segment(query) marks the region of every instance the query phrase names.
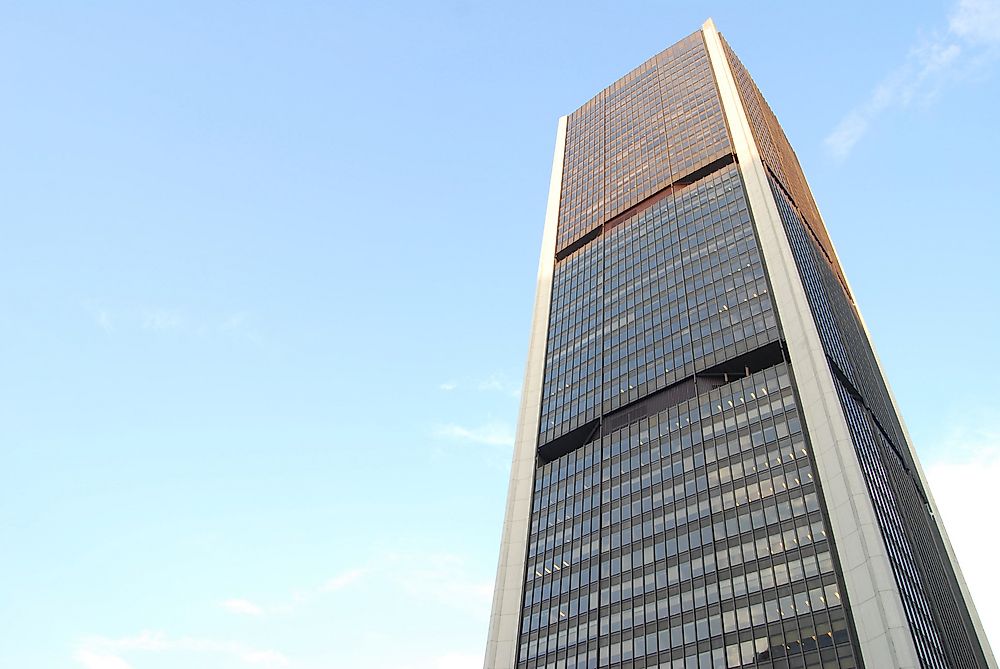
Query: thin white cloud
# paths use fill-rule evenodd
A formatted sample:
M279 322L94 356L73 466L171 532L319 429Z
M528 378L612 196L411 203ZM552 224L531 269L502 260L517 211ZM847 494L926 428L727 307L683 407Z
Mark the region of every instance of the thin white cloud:
M433 601L448 607L461 610L484 619L488 618L492 598L494 583L492 579L477 579L469 575L465 559L455 554L443 553L409 556L396 561L406 566L402 569L396 568L390 573L395 573L399 580L399 587L410 596L422 601Z
M111 311L107 306L96 300L86 300L81 305L92 319L95 325L107 334L112 334L116 329L113 315Z
M233 613L254 616L260 616L264 614L264 609L259 605L247 599L242 599L236 598L223 601L220 605L225 609Z
M158 331L181 329L185 325L185 321L184 317L179 310L157 307L152 308L144 308L140 310L139 317L142 329Z
M480 569L481 565L462 554L418 548L387 551L372 555L361 566L345 569L301 593L290 595L290 603L282 606L262 605L257 598L225 600L225 609L240 613L245 609L261 610L265 616L279 613L288 615L267 620L269 630L282 630L282 625L294 627L318 615L351 615L360 602L392 600L396 605L386 610L389 630L406 611L419 610L429 613L419 626L420 642L413 646L398 643L401 637L365 627L363 622L336 645L315 656L315 648L288 655L274 650L258 648L236 640L221 640L169 635L161 631L147 631L123 638L91 637L79 643L73 658L82 669L139 669L146 663L167 663L171 666L243 664L249 669L285 669L289 667L362 667L377 669L478 669L483 662L479 644L449 636L455 632L440 631L434 620L444 617L461 618L468 627L484 629L489 615L493 586L491 569ZM340 610L321 609L322 604Z
M245 338L258 344L262 338L254 327L251 315L243 311L195 314L181 308L160 306L114 307L98 301L90 300L82 305L99 328L109 335L116 332L143 332L153 334L164 334L173 333L184 336L204 337L219 336Z
M969 419L971 427L956 428L944 441L939 450L943 455L929 463L926 470L932 492L988 637L1000 640L1000 580L996 575L995 562L996 542L994 534L987 529L995 526L995 503L986 503L983 495L993 495L1000 477L1000 421L987 419L983 424Z
M968 75L970 70L982 67L995 59L1000 49L1000 0L960 0L949 15L948 26L912 48L903 64L888 75L873 91L867 100L848 113L825 139L825 145L832 155L839 159L845 159L879 116L893 108L904 108L915 102L930 102L947 86Z
M221 603L221 607L234 614L256 616L285 615L292 613L295 609L304 604L313 601L326 594L343 590L363 579L370 569L366 567L349 569L333 576L320 585L292 593L288 601L271 605L264 605L245 598L233 598L225 600Z
M250 320L250 316L245 312L235 312L223 316L220 320L218 327L219 330L225 332L246 332L251 325Z
M359 581L366 573L366 569L353 569L342 573L326 581L320 590L326 592L332 592L341 590Z
M506 375L497 373L474 382L464 382L461 384L453 379L437 385L441 391L449 392L458 389L460 386L482 392L495 392L512 397L518 397L520 394L520 386L508 379Z
M519 396L520 390L518 385L509 381L505 375L499 374L494 374L476 384L477 389L481 391L488 391L499 392L506 395L515 397Z
M114 331L114 326L110 314L105 310L102 309L97 312L96 319L98 324L106 333L110 333Z
M103 653L96 652L87 648L82 648L77 650L74 656L75 661L82 665L87 669L132 669L131 665L120 657Z
M404 592L415 599L425 602L431 601L473 613L488 615L493 586L492 579L477 578L470 574L468 561L462 556L451 553L412 551L404 553L389 552L376 557L363 567L345 570L327 579L320 586L294 592L288 602L268 607L245 599L225 600L223 607L235 613L256 615L289 614L304 604L317 601L330 593L337 593L357 586L364 597L366 589L377 588L390 582L395 592ZM142 638L147 645L157 643L160 637L146 635ZM373 575L379 578L366 578Z
M486 379L481 381L477 384L477 388L482 391L501 391L504 389L504 385L501 379L498 375L492 375Z
M508 424L495 422L491 422L477 427L467 427L452 423L438 426L434 431L435 436L441 437L453 440L496 446L513 446L514 440L514 431Z
M262 669L278 669L289 666L290 662L285 655L274 650L255 648L236 641L183 637L171 637L162 632L144 631L135 636L118 638L100 637L91 637L84 640L74 655L74 659L88 669L132 669L123 656L139 653L189 653L225 656Z
M1000 42L1000 3L995 0L961 0L949 21L949 30L954 34L973 43L994 46Z

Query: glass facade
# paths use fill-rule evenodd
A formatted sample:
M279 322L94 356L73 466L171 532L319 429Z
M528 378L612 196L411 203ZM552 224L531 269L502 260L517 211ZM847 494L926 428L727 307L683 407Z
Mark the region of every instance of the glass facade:
M731 49L724 43L757 144L761 150L770 185L819 334L880 528L921 666L928 669L986 666L955 576L896 414L856 308L799 164L771 110Z
M569 117L556 252L561 251L613 218L684 175L731 151L706 51L700 33L695 33L648 61L608 87Z
M712 668L719 667L857 667L829 535L787 365L780 364L700 393L694 398L622 427L538 469L535 479L518 666L579 668L614 667Z
M640 211L556 264L540 427L542 444L704 369L778 339L776 322L738 171L732 163Z
M769 190L778 214L767 229L788 239L801 307L788 323L815 322L833 381L824 388L824 409L842 413L888 554L885 580L898 588L917 658L924 669L979 668L987 665L904 435L846 282L793 150L747 72L713 29L713 42L696 32L632 71L567 117L553 257L551 287L547 320L536 320L534 360L541 360L537 435L521 471L534 470L530 478L512 475L512 505L524 500L515 519L519 542L509 555L521 597L516 611L499 588L491 625L492 658L486 666L523 669L726 669L739 667L852 669L866 666L833 528L855 542L841 512L831 516L812 443L829 444L829 435L810 432L802 408L813 412L815 388L796 376L744 180ZM724 59L727 100L741 100L761 160L753 172L743 172L715 76ZM510 620L501 643L492 628Z
M701 33L694 34L631 72L569 117L540 419L538 468L535 475L517 667L856 667L853 639L814 470L745 193Z

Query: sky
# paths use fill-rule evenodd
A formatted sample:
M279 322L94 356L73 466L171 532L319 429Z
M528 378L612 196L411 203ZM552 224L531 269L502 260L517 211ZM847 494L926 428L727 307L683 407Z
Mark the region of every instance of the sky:
M992 640L1000 644L1000 576L992 569L1000 472L1000 299L997 285L1000 70L1000 0L950 0L895 3L595 2L35 2L0 2L0 346L0 665L5 669L472 669L482 662L557 119L712 16L762 89L796 148L870 329Z

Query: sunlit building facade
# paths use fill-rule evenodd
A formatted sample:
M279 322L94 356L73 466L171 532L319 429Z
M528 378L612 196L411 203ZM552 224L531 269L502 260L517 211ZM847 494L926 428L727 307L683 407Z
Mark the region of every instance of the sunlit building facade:
M996 666L918 463L832 245L799 165L776 119L733 51L710 23L633 70L559 123L531 337L485 662L487 669L683 668L778 667L970 669Z

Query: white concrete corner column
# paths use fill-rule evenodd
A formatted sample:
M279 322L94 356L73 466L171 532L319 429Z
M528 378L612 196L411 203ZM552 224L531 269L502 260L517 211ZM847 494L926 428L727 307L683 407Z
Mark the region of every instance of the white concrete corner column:
M773 292L772 297L786 342L831 526L864 664L868 668L918 669L920 665L875 514L821 342L749 122L737 85L715 25L710 18L702 29L750 207Z
M953 570L977 637L986 659L987 665L990 669L998 669L998 665L962 571L937 507L934 497L903 418L874 345L871 335L859 309L856 310L864 334L873 353L880 376L889 396L892 408L898 418L910 456L932 512L935 525L940 533L945 550ZM854 293L848 282L848 288Z
M514 669L519 635L519 623L530 517L548 329L567 124L566 116L559 119L542 242L526 369L522 389L510 478L484 663L484 669Z

